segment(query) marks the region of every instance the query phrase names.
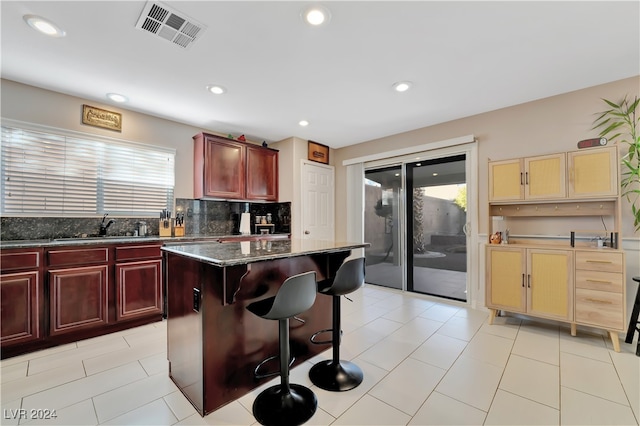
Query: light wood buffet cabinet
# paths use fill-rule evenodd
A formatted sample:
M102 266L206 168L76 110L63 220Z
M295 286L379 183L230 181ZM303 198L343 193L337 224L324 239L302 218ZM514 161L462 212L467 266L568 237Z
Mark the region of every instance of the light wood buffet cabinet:
M500 216L507 222L512 218L526 218L530 227L536 227L536 219L555 217L567 222L566 236L542 238L510 236L507 244L486 244L486 305L490 310L489 324L493 323L500 311L522 314L569 323L572 335L576 336L578 324L608 331L615 351L620 351L618 333L625 330L625 253L619 248L621 215L619 190L618 147L614 145L549 155L489 162L489 235L493 234L493 218ZM575 217L590 217L603 222L605 217L614 225L609 231L615 238L604 247L597 247L595 242L570 238Z

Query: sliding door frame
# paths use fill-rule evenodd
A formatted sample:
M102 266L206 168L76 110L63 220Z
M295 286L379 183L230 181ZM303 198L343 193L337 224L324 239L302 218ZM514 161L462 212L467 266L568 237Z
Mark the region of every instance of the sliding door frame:
M472 134L463 137L440 141L428 144L351 159L343 161L343 166L347 166L347 173L352 170L351 175L360 175L353 179L348 179L347 186L347 193L354 194L361 194L356 198L364 199L364 171L366 170L402 164L403 192L406 168L405 164L417 161L441 158L462 154L466 154L467 206L467 222L466 226L468 251L467 256L467 303L474 307L484 302L484 297L480 293L479 261L478 232L479 215L478 204L478 153L477 142ZM347 228L347 234L351 235L357 233L363 236L363 231L357 232L364 229L364 210L354 211L348 208L348 216L352 218ZM403 221L401 232L403 240L403 246L406 246L406 221ZM406 291L406 265L403 274L403 290Z

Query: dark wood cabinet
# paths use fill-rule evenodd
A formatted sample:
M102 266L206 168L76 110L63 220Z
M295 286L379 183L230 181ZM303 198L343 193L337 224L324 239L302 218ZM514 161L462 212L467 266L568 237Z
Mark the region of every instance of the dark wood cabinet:
M40 339L40 327L39 290L40 276L38 271L0 275L1 319L1 345L22 343Z
M161 320L163 312L163 285L161 243L141 243L57 246L28 249L0 250L1 336L2 358L18 355L49 347L98 336Z
M200 133L194 137L194 198L244 199L249 200L278 201L278 151L260 146L206 133Z
M50 315L50 325L49 334L53 336L101 326L108 324L108 305L109 283L108 264L93 266L68 268L48 271Z
M28 250L14 250L2 252L0 259L0 266L3 270L0 274L0 343L3 349L7 347L38 340L42 337L43 321L43 302L42 273L41 265L42 249Z
M254 200L277 201L278 197L278 152L273 150L266 149L258 147L247 146L246 153L246 163L247 167L246 180L246 198Z
M162 265L160 245L151 245L149 246L142 246L120 247L116 248L116 263L115 267L116 287L116 320L121 321L153 315L157 315L159 319L163 312L162 277Z

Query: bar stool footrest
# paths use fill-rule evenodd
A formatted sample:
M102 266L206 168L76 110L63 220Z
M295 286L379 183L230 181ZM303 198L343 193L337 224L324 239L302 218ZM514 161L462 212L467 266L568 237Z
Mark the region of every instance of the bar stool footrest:
M254 370L254 377L257 379L261 379L275 376L280 374L280 370L266 373L259 373L259 369L268 362L279 358L279 354L267 358L262 361L258 364ZM295 361L295 357L292 356L289 363L289 369Z
M311 343L316 344L331 344L333 343L333 339L325 340L319 341L321 340L315 340L319 334L329 333L333 331L333 329L329 328L331 329L325 329L318 331L312 335L309 339ZM342 331L341 329L340 336L342 336Z

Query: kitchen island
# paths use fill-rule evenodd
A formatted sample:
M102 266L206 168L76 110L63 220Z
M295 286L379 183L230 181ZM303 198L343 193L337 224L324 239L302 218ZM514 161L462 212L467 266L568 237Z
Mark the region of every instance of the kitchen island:
M246 306L254 301L274 295L288 276L309 271L315 271L317 281L333 278L338 268L353 249L366 247L367 243L347 243L294 239L271 241L265 240L195 243L162 247L167 284L167 350L170 377L198 411L203 416L244 395L271 378L258 380L254 378L254 369L262 360L278 353L278 324L258 317L246 310ZM311 309L291 321L290 341L291 353L295 358L294 366L327 349L331 346L310 344L310 336L319 330L332 328L332 298L319 296ZM278 369L278 360L267 366L272 372Z

